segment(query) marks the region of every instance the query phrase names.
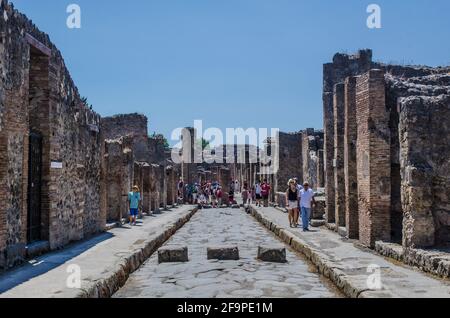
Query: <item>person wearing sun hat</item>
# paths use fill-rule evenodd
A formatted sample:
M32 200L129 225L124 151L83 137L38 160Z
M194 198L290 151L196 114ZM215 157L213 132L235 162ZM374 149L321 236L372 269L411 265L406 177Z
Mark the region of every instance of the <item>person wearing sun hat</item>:
M297 185L294 179L290 179L288 183L288 188L286 191L286 206L288 211L288 215L290 226L291 228L295 228L298 226L299 212L299 204L298 200L299 196L298 193Z
M128 195L129 211L129 217L130 225L136 225L136 219L139 213L139 206L141 199L140 190L139 188L136 184Z

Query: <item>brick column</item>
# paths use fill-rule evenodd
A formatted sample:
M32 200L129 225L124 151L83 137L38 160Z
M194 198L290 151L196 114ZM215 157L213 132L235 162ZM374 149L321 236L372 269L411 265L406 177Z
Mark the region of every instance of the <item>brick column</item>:
M325 92L323 96L324 108L324 150L325 154L324 167L325 184L326 202L326 213L325 218L328 223L335 223L335 196L334 173L333 163L334 155L334 126L333 103L333 93Z
M356 107L357 125L357 174L359 201L359 216L360 240L363 245L374 247L377 240L389 241L391 236L390 209L391 173L389 115L386 109L385 100L385 88L384 73L380 70L372 70L357 79Z
M345 82L345 125L344 148L344 163L345 185L345 219L347 230L348 238L355 239L359 238L359 226L358 203L357 171L356 150L357 135L356 112L356 77L348 77Z
M345 227L345 189L344 166L344 152L345 112L344 103L345 105L344 83L335 84L334 91L333 107L334 123L334 175L335 197L335 217L336 227Z

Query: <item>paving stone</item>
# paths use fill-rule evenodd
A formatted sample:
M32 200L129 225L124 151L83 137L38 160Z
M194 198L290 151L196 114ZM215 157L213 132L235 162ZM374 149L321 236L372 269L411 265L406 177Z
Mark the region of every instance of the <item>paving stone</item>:
M262 262L256 259L256 246L283 246L282 243L244 211L236 210L229 207L224 209L212 209L205 213L198 213L166 243L170 245L187 245L189 249L189 263L174 263L158 266L158 255L153 255L138 271L131 275L127 283L114 297L130 297L134 298L159 297L196 298L200 297L241 298L250 298L271 297L275 295L281 297L302 297L309 294L322 297L335 297L340 296L336 292L324 283L317 274L310 271L308 264L296 254L286 250L289 263L274 263ZM236 261L208 260L204 253L208 246L213 247L238 247L240 259ZM264 281L264 289L256 286L258 281ZM290 284L285 281L288 277L295 281ZM175 288L176 286L183 287L184 289ZM303 284L308 287L303 289Z
M287 262L286 255L286 248L279 246L259 246L258 249L258 259L265 262L285 263Z
M207 259L210 260L239 260L239 250L237 246L219 246L215 247L208 247L207 250Z
M175 246L167 246L163 247L158 250L158 259L159 263L185 262L188 262L188 248L186 247L174 245Z

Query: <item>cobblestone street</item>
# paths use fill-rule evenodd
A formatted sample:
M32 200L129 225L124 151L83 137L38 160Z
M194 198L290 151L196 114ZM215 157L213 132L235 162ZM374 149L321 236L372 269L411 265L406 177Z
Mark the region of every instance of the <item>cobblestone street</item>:
M297 254L291 250L287 249L287 263L283 264L259 262L256 258L258 245L277 245L282 243L250 216L240 209L205 209L197 213L192 220L176 233L166 244L186 245L189 250L189 263L168 263L158 264L157 252L137 271L130 277L127 283L114 297L151 297L176 298L243 297L247 298L268 297L297 298L302 297L312 298L337 297L341 296L328 281L311 271L311 267ZM237 261L208 261L206 251L208 246L225 245L238 245L241 259Z

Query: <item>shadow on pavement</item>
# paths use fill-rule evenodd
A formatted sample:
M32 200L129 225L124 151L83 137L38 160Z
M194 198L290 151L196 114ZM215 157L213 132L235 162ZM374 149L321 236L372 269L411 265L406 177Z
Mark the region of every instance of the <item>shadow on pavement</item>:
M104 233L79 243L75 243L62 250L49 253L29 261L25 264L17 268L0 275L0 294L1 294L29 280L46 273L59 266L67 262L95 246L107 240L111 239L114 235L110 233Z

